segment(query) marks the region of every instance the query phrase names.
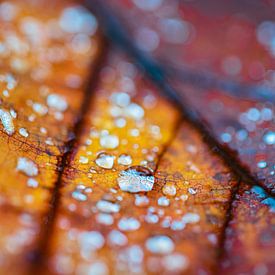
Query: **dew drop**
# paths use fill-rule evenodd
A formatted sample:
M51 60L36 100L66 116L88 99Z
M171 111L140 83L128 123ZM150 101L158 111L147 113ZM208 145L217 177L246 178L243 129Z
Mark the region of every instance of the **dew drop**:
M123 231L134 231L138 229L139 229L140 225L140 223L137 219L130 217L129 218L123 217L125 218L121 218L118 224L119 229Z
M96 206L99 211L107 213L115 213L119 212L120 208L120 205L119 205L115 203L113 203L109 201L103 200L101 200L97 202Z
M13 123L13 119L10 113L2 109L0 109L0 119L2 124L4 128L4 130L8 135L12 135L15 131L15 128Z
M169 272L173 273L177 273L184 270L188 267L189 262L187 258L183 255L179 254L170 254L172 255L168 255L163 258L162 263L165 269Z
M80 192L82 191L78 190L74 190L76 191L72 192L72 196L75 200L80 201L85 201L87 200L87 196L84 194Z
M121 172L117 180L119 186L121 190L132 193L143 192L147 192L152 190L154 183L154 177L152 173L148 168L141 166L132 166Z
M169 196L175 196L177 191L176 188L177 187L173 184L169 184L169 183L165 185L164 186L162 189L163 194Z
M275 144L275 132L269 131L263 136L263 138L264 142L268 145L272 145Z
M172 240L172 239L167 236L162 235L158 235L150 238L146 241L146 248L151 252L156 254L160 254L164 255L172 252L173 251L175 246L173 241Z
M115 157L111 155L104 153L100 153L97 157L95 161L95 162L97 165L98 166L105 169L112 169L114 164L114 161Z
M267 167L267 163L264 161L262 160L257 163L258 168L262 169Z
M99 224L108 225L112 225L114 221L114 219L112 215L104 213L99 213L96 218L96 220Z
M33 110L38 114L42 116L46 115L48 111L48 109L45 105L38 103L34 103L32 106Z
M129 105L131 100L129 95L126 93L118 92L120 93L114 93L112 94L110 100L111 98L112 103L113 103L121 107L125 107Z
M142 196L136 195L135 200L135 205L139 207L144 207L148 205L149 204L149 200L147 196Z
M116 230L112 230L109 234L108 237L108 241L111 245L122 246L127 244L128 240L126 236L122 233L121 232Z
M27 138L29 135L28 131L24 128L20 128L19 130L19 134L24 137Z
M183 216L182 221L185 223L195 223L199 222L200 218L200 216L198 214L194 213L187 213Z
M49 94L47 98L47 103L48 107L49 107L58 111L63 112L68 108L68 104L65 98L66 97L61 96L57 94Z
M79 161L79 163L83 164L87 164L89 161L89 159L88 158L84 156L80 156Z
M128 166L126 165L131 165L132 163L132 157L129 155L125 154L121 154L118 159L118 164Z
M119 144L119 140L117 136L113 135L103 135L100 139L100 145L104 148L109 149L113 149L117 148Z
M188 188L188 192L192 195L194 195L198 192L196 190L192 188Z
M167 197L163 196L164 197L160 197L158 200L158 205L161 206L169 206L170 202L170 201Z
M87 232L83 232L79 234L78 241L82 251L85 253L83 254L87 254L90 252L95 251L103 247L105 240L101 233L96 231L91 231Z
M19 157L21 158L18 158L17 166L16 168L17 170L22 172L28 176L32 177L33 176L37 176L38 174L38 169L37 165L33 161L29 159L24 157Z
M27 185L28 187L37 188L39 184L35 179L31 178L29 178L27 182Z
M135 103L131 103L130 105L125 108L125 114L129 117L135 120L140 120L142 119L144 115L144 111L142 107L139 105Z

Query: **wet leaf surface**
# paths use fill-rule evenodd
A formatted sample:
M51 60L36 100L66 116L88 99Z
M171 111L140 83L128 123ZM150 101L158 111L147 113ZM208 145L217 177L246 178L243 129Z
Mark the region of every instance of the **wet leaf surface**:
M190 109L194 109L207 124L209 130L221 144L230 150L237 158L243 168L248 169L250 174L266 188L274 194L274 159L273 155L274 141L274 85L272 76L275 67L274 54L270 38L265 34L272 33L273 23L269 21L268 8L271 8L272 4L256 2L248 8L242 10L242 3L232 3L225 9L215 3L209 3L209 7L202 9L203 1L198 1L194 5L178 1L168 1L144 2L128 1L111 1L113 6L124 21L130 31L132 38L140 49L154 56L161 62L164 69L168 71L168 75L173 86L182 97L183 105L190 105ZM260 4L264 5L260 12L257 8ZM211 5L213 13L209 12ZM134 21L130 18L139 18Z
M103 4L98 1L84 1L85 8L76 1L27 1L0 2L0 151L0 274L258 274L274 274L274 267L274 115L274 55L272 45L272 2L256 2L243 11L244 1L234 1L224 9L214 2L207 8L203 2L191 3L176 1L109 1ZM119 46L125 52L119 52L114 45Z

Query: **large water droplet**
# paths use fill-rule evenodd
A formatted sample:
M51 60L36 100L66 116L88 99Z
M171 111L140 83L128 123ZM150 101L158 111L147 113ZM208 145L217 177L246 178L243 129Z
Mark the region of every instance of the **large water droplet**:
M133 193L142 192L147 192L152 190L154 183L154 177L152 173L148 168L140 166L133 166L121 172L118 179L117 179L120 189L124 191Z

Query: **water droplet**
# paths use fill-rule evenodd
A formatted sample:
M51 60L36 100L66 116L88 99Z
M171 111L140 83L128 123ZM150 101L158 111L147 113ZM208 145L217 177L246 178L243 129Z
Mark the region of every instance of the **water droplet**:
M87 164L89 161L89 159L88 158L84 156L80 156L79 161L79 163L83 164Z
M139 207L143 207L148 205L149 204L149 200L147 196L142 196L136 195L135 200L135 205Z
M96 18L84 8L81 6L76 6L72 7L69 7L64 9L61 16L59 20L59 24L62 30L69 33L84 33L92 35L96 32L97 26L98 24Z
M27 138L29 135L28 131L24 128L20 128L19 130L19 134L24 137Z
M221 134L221 140L226 143L227 143L231 142L232 138L232 137L230 133L225 133L227 132Z
M72 194L72 196L75 200L80 201L85 201L87 200L87 196L84 194L79 190L75 190Z
M97 215L96 219L98 223L106 225L112 225L114 221L114 219L112 215L104 213L101 213Z
M10 113L13 119L14 117L14 119L17 118L17 114L15 110L14 109L10 109Z
M153 224L158 222L159 221L159 217L155 214L149 213L145 216L145 221L149 223L152 223Z
M139 120L143 118L144 114L144 111L142 107L135 103L131 103L130 105L125 108L125 114L129 117L135 120Z
M129 105L130 104L130 100L131 100L129 95L127 93L123 93L121 92L119 93L113 93L110 98L111 102L121 107L125 107Z
M170 226L172 230L176 231L180 231L184 229L186 225L182 220L174 220L171 224L171 226Z
M168 183L167 185L166 183L162 189L163 194L169 196L175 196L177 191L176 186L173 184Z
M188 192L193 195L194 195L198 192L196 190L192 188L188 188Z
M266 162L262 160L261 162L260 160L257 164L258 168L261 168L262 169L267 167L267 163Z
M100 145L104 148L109 149L113 149L117 148L119 144L119 140L117 136L113 135L103 135L102 137L101 135L100 141Z
M130 217L129 218L123 217L125 218L121 218L118 224L119 229L123 231L134 231L138 229L139 229L140 225L140 223L137 219Z
M100 233L96 231L91 231L89 232L83 232L79 234L78 241L80 245L81 249L84 253L84 254L88 254L88 253L99 249L102 247L103 247L105 240L101 233Z
M163 196L164 197L160 197L158 200L158 205L161 206L169 206L170 202L170 201L167 197Z
M34 103L32 106L33 110L37 113L42 116L46 115L48 111L48 109L45 105L38 103Z
M0 118L2 125L3 123L4 130L8 135L12 135L15 131L15 128L13 122L13 118L10 113L2 109L0 109Z
M96 164L100 167L106 169L112 169L114 164L114 161L115 157L111 155L107 154L103 152L104 153L100 153L97 157L95 161Z
M166 254L171 253L174 249L174 243L170 237L162 235L158 235L150 238L146 241L146 248L151 252L157 254Z
M142 192L147 192L152 190L154 183L154 177L152 173L148 168L140 166L132 166L121 172L117 180L119 185L120 189L124 191L133 193Z
M143 10L149 11L153 11L160 7L163 1L164 0L133 0L133 1L137 7Z
M121 232L116 230L113 230L109 233L108 238L108 242L113 245L122 246L126 245L128 241L127 237L122 233Z
M172 273L176 272L177 273L180 271L182 271L187 268L187 267L189 263L188 259L183 255L179 254L170 254L172 255L168 255L163 258L162 261L164 267L167 271Z
M38 168L36 164L31 160L27 158L23 157L19 157L18 160L16 169L22 172L28 176L37 176L38 174Z
M129 155L125 154L121 154L118 159L118 164L128 166L126 165L131 165L132 163L132 157Z
M34 188L38 187L39 184L38 183L35 179L31 178L29 178L27 182L27 186L30 187Z
M63 112L68 108L68 104L65 98L66 97L61 96L57 94L49 94L47 98L47 103L48 107L49 107L58 111Z
M120 208L120 205L119 205L115 203L113 203L109 201L103 200L101 200L97 202L96 206L98 210L106 213L115 213L119 212Z
M263 137L264 142L268 145L272 145L275 144L275 132L271 131L268 131Z
M186 223L195 223L199 222L200 218L200 216L198 214L194 213L188 213L184 215L182 219L183 222Z

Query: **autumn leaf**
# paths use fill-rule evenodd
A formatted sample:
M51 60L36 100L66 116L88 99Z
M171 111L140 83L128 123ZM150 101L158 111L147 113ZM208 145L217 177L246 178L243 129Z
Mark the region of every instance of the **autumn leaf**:
M217 2L213 11L202 2L132 0L103 2L95 0L80 1L24 1L14 0L0 3L0 83L1 87L0 126L0 218L0 274L273 274L275 266L274 196L274 84L272 78L274 67L273 39L275 34L270 10L273 4L261 2L242 11L243 1L229 5L223 10Z

